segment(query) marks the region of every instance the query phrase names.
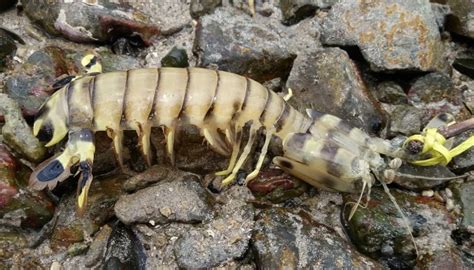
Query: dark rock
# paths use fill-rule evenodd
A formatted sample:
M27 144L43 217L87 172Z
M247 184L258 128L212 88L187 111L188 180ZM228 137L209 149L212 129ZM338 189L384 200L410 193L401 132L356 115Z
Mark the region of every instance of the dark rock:
M459 227L462 231L466 231L470 234L474 234L474 182L468 182L464 183L455 183L450 185L450 188L453 192L454 197L456 204L460 204L462 211L462 220ZM472 255L474 256L474 252Z
M457 176L446 167L442 165L428 166L418 166L408 163L404 163L397 171L406 175L407 176L399 176L395 178L394 182L403 187L412 190L424 190L432 188L438 186L447 182L446 180L428 180L416 177L418 176L436 178L449 177L447 178Z
M377 85L377 88L375 92L374 90L375 95L380 102L382 102L392 104L406 104L408 101L407 96L400 85L392 81L385 81Z
M107 244L107 249L104 260L103 269L145 269L146 261L147 259L145 255L144 248L138 237L132 230L118 221L114 226Z
M33 136L32 131L22 116L19 106L16 102L4 94L0 94L0 113L4 115L5 124L2 128L2 132L3 140L13 149L23 157L31 161L36 162L42 160L46 151L44 147L37 138Z
M199 66L208 67L216 67L220 70L228 71L247 76L260 82L287 75L290 69L295 56L288 48L285 44L288 41L281 38L287 36L277 20L269 20L256 21L257 18L253 18L235 9L225 9L219 8L213 14L202 17L197 27L194 52L199 55Z
M307 185L302 181L292 176L291 176L279 169L263 169L255 179L248 183L248 187L252 192L258 199L266 201L270 201L274 203L280 203L285 201L291 198L299 196L307 190Z
M219 212L219 216L215 218L209 223L190 230L181 236L176 242L174 249L177 263L181 268L207 268L212 267L233 259L242 257L248 248L249 243L254 225L254 207L245 201L253 197L247 188L243 187L233 187L223 195L228 200Z
M462 97L460 91L453 84L450 78L446 75L442 73L430 73L415 80L408 91L408 97L409 103L422 111L422 126L426 125L433 117L440 113L447 112L456 115L462 109L462 103L461 101Z
M50 241L51 248L56 251L66 248L75 243L81 242L85 239L93 235L102 226L113 217L113 207L116 201L122 192L121 187L124 176L114 176L109 178L101 179L97 178L93 181L89 191L87 208L84 216L79 216L76 212L76 194L71 194L61 201L59 208L60 213Z
M459 53L453 63L453 67L457 70L463 74L468 76L472 79L474 79L474 51L466 51Z
M22 2L24 11L29 18L35 23L41 26L48 32L55 35L61 35L72 41L79 42L97 42L110 43L120 38L127 38L139 36L145 45L149 45L151 43L150 39L159 33L159 29L153 25L145 14L135 9L128 5L121 5L114 2L105 0L92 4L88 4L81 2L73 2L69 3L44 1L43 0L37 1L23 0Z
M161 66L164 67L180 67L184 68L189 66L188 57L186 52L184 49L180 49L176 47L172 47L174 48L161 60Z
M449 250L444 250L435 254L423 256L424 257L417 261L416 268L424 270L433 269L471 269L465 265L458 250L453 248Z
M348 269L353 268L376 269L382 269L381 265L357 252L352 246L341 238L330 228L320 224L313 220L304 212L294 212L288 211L282 208L270 208L262 211L257 217L256 225L252 239L253 250L255 254L256 260L257 268L273 269L286 268L290 269L303 268L310 268L317 265L318 268L331 269Z
M392 268L412 268L416 262L416 256L415 249L402 218L387 195L380 188L372 188L371 198L366 207L359 207L350 221L346 220L354 203L357 199L358 194L345 196L346 203L350 202L349 207L345 207L343 223L352 241L359 251L372 257L377 258ZM430 254L435 254L449 250L454 247L454 243L450 236L456 218L446 210L445 206L433 197L426 197L391 189L391 192L407 218L419 250L419 255Z
M396 135L396 134L411 135L417 133L419 133L422 127L421 124L421 112L416 108L412 106L406 105L396 105L393 110L390 114L390 133Z
M196 19L206 14L209 14L213 12L217 7L222 5L222 0L192 0L190 6L190 13L192 18Z
M311 108L323 112L333 114L349 122L354 126L361 128L372 133L379 131L374 129L375 126L379 126L384 122L382 114L376 102L369 93L361 77L357 68L345 51L337 48L329 48L310 54L305 54L299 55L295 61L287 82L287 88L293 89L294 95L289 102L302 112L307 108Z
M16 44L15 39L10 33L12 33L10 31L6 29L0 28L0 71L4 71L7 66L8 66L9 62L15 53L17 48Z
M140 190L135 193L122 196L115 205L115 214L124 224L137 223L151 223L162 224L175 221L193 223L202 221L212 215L210 203L210 199L205 190L199 183L192 178L187 177L179 180L170 182L168 181L159 183L155 186Z
M69 56L70 52L54 46L48 46L33 53L19 71L6 78L5 89L9 96L20 104L22 110L25 115L35 115L42 104L52 93L51 85L53 85L57 78L63 75L75 75L80 71L80 61L76 65Z
M315 12L318 8L328 8L337 2L339 0L283 0L279 2L285 24L289 24L289 25L297 23L302 20L308 17L314 16Z
M31 228L40 228L52 218L54 211L54 207L51 201L45 196L43 192L34 191L27 188L27 184L30 171L18 162L3 144L0 144L0 224L9 225L14 227Z
M474 3L469 0L448 0L446 1L450 8L451 12L447 19L446 26L448 30L458 34L472 38L474 38L474 19L473 15L474 9Z
M387 1L378 0L374 1L342 1L334 4L322 23L322 42L329 45L358 46L366 60L370 63L371 69L376 71L385 70L399 70L403 69L427 71L440 69L445 62L442 58L443 50L437 23L428 1L413 1L393 0Z
M85 266L90 267L94 266L95 265L100 261L102 260L105 254L106 249L109 238L112 232L112 228L108 225L104 225L101 229L96 235L88 250L85 258L84 261Z
M451 168L458 173L462 173L471 171L474 167L474 149L472 146L471 148L467 150L461 154L455 157L454 158L450 164ZM471 131L466 131L455 137L453 144L455 146L459 145L460 144L468 139L474 135L474 130L469 130Z

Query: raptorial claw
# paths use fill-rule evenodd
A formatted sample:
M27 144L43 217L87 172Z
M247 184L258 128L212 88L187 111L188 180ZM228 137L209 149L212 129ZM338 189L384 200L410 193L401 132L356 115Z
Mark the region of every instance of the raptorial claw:
M80 215L84 214L85 209L86 204L87 206L88 192L93 179L92 170L92 165L90 162L86 161L82 161L79 165L80 176L78 181L77 192L77 210Z

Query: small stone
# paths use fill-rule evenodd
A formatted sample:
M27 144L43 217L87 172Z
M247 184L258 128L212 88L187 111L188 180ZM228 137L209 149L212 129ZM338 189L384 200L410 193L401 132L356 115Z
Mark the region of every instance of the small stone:
M322 8L329 8L339 0L283 0L279 2L283 17L283 22L288 25L296 24L297 23L305 18L314 16L317 9Z
M184 68L189 66L187 52L186 54L186 50L175 47L173 47L171 51L161 60L161 63L162 67L180 67Z
M139 223L147 223L151 220L158 224L163 224L175 221L192 223L202 221L212 215L212 213L209 196L203 187L196 181L192 178L185 178L177 181L167 182L161 182L157 185L140 190L132 194L122 196L115 205L115 214L124 224Z
M451 199L447 199L446 202L446 208L449 212L450 211L454 209L454 201Z
M385 81L377 85L376 91L374 91L377 98L380 102L382 102L392 104L406 104L408 101L407 97L402 88L400 85L392 81Z
M455 177L456 175L452 172L445 166L441 165L428 166L428 167L421 166L417 166L409 163L405 163L397 170L401 173L405 175L401 176L397 176L394 182L403 187L408 189L415 190L421 190L438 186L447 182L447 180L439 179L441 180L436 180L436 178L446 178ZM422 178L427 177L433 178L430 181ZM418 179L417 176L421 176Z
M190 6L190 11L191 17L195 18L196 19L206 14L209 14L213 12L218 6L222 5L222 0L192 0Z
M433 197L434 195L434 191L432 190L426 190L422 191L422 196L427 197Z
M474 167L474 148L472 147L471 147L459 155L453 158L453 159L449 165L451 169L457 173L461 174L464 173L471 171ZM458 145L473 136L474 136L474 131L472 130L468 130L456 136L454 139L453 145Z
M390 114L391 121L390 126L390 130L391 134L396 135L402 134L405 135L410 135L421 132L421 115L420 111L416 108L412 106L406 105L395 105L393 110Z
M75 243L68 247L67 254L72 257L80 255L86 252L88 248L88 245L83 243Z
M86 255L84 259L84 263L87 267L91 267L95 265L100 261L103 259L107 244L107 243L112 231L112 228L108 225L104 225L101 229L96 235L88 250Z
M62 270L62 266L59 262L55 261L54 261L51 263L50 270Z

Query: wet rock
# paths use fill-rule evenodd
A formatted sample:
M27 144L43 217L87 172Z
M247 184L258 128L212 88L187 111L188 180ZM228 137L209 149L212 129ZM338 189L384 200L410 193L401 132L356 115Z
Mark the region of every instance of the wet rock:
M366 60L370 63L371 69L376 71L385 70L399 70L404 69L428 71L441 69L443 62L443 49L438 28L429 1L413 1L393 0L387 1L378 0L374 1L341 1L334 5L323 20L322 25L322 42L329 45L358 46Z
M153 25L145 14L135 9L128 5L121 5L111 1L96 1L92 4L87 4L83 2L73 2L69 3L44 1L36 1L24 0L22 2L24 11L31 20L45 29L48 33L56 35L61 35L70 40L76 42L98 42L109 43L121 38L127 38L139 36L145 45L149 45L151 43L150 39L159 33L159 29Z
M86 212L82 217L77 214L76 209L76 194L71 194L61 201L59 208L60 213L58 216L58 220L51 237L50 245L53 250L57 251L63 248L69 248L70 245L81 242L91 236L98 231L100 227L113 217L113 207L116 201L122 192L121 187L124 176L114 176L104 179L96 178L91 185L88 197L88 202Z
M458 54L456 58L453 63L453 67L457 70L463 74L469 76L472 80L474 77L474 51L466 51Z
M292 198L299 196L307 190L308 186L300 180L294 177L287 174L279 169L263 169L255 179L248 183L248 187L257 198L261 200L268 201L275 203L280 203Z
M84 261L85 266L90 267L94 266L95 265L100 261L102 260L105 254L106 249L109 238L112 232L112 228L108 225L106 223L96 235L88 250L85 258Z
M18 72L6 78L5 89L9 96L20 104L24 115L32 116L36 114L38 110L43 103L52 93L51 85L55 83L57 78L63 75L76 75L80 70L80 60L76 65L72 59L68 57L70 52L54 46L49 46L34 52L28 59Z
M161 61L161 66L164 67L187 67L189 66L187 53L184 49L180 49L176 47L174 47Z
M118 221L114 226L107 245L107 249L103 265L103 269L145 269L146 259L143 246L136 234L132 230Z
M22 164L18 162L3 144L0 144L0 224L16 227L29 228L39 228L49 221L53 217L54 207L51 201L41 192L31 190L27 188L27 183L29 175L29 169L25 168Z
M416 108L412 106L406 105L396 105L392 112L390 114L390 120L391 118L390 126L390 130L391 134L396 134L411 135L420 132L421 128L421 112Z
M446 27L448 30L458 34L472 38L474 38L474 2L467 0L447 0L446 3L450 6L451 14L447 17Z
M360 254L348 243L341 238L331 229L312 220L308 215L303 212L292 212L282 208L270 208L262 211L257 217L256 226L252 237L253 249L256 259L257 268L262 267L271 269L286 268L309 268L316 265L321 268L352 268L381 269L382 267L374 261Z
M217 7L222 5L222 0L192 0L190 6L190 13L192 18L196 19L206 14L209 14L213 12Z
M33 136L32 131L22 116L20 109L17 103L4 94L0 94L0 112L5 116L5 123L2 129L3 140L12 148L22 156L32 161L41 161L45 153L45 149L36 137Z
M216 67L220 70L228 71L247 76L258 81L263 81L287 75L295 56L285 44L289 41L281 38L286 36L278 21L274 20L264 20L260 18L253 18L235 9L224 9L220 8L210 15L202 17L197 29L194 50L199 56L199 66L208 67Z
M470 269L464 263L458 250L453 248L449 250L444 250L435 254L425 256L420 260L417 261L416 268L421 269Z
M308 17L314 16L316 10L320 8L328 8L337 2L339 0L282 0L280 2L280 6L284 20L283 21L284 23L289 25L297 23L302 20Z
M428 166L426 167L422 166L418 166L408 163L404 163L397 171L406 175L396 177L394 182L403 187L412 190L424 190L432 188L448 182L445 180L428 180L416 177L416 176L437 178L449 177L447 178L457 176L446 167L442 165Z
M408 99L410 104L422 110L422 126L424 126L436 115L443 112L447 112L455 115L460 112L461 108L462 108L461 95L460 91L454 86L450 78L446 74L434 72L423 76L415 80L408 91Z
M392 81L385 81L377 85L377 89L374 92L375 95L380 102L382 102L390 104L404 104L408 103L407 96L404 92L402 87L398 84Z
M122 196L115 205L115 214L124 224L137 223L147 223L162 224L175 221L182 222L193 223L202 221L212 215L209 196L201 185L191 177L187 177L179 180L170 182L168 181L159 183L155 186L140 190L132 194Z
M343 205L342 193L321 190L317 189L312 195L310 191L311 196L303 201L300 207L309 213L316 220L326 226L331 228L335 230L340 237L348 241L349 240L346 234L342 225L340 216Z
M0 71L4 71L4 70L15 53L17 48L16 43L16 39L13 33L6 29L2 28L0 28Z
M462 210L462 220L459 227L463 231L465 231L471 234L474 234L474 195L473 197L474 191L474 182L467 182L463 183L454 183L450 185L450 188L453 192L454 198L456 201L456 203L460 205Z
M474 148L471 147L471 148L467 150L461 154L455 157L454 158L450 164L451 168L458 173L462 173L471 171L474 167ZM460 135L456 136L454 140L453 145L456 146L465 141L474 135L474 131L470 130L462 133Z
M215 218L209 223L190 230L180 237L176 242L174 249L177 262L180 267L185 268L207 268L219 265L224 262L229 261L233 259L242 257L248 248L249 243L254 225L254 207L245 201L254 197L247 188L236 186L225 192L226 203L219 212L219 216Z
M377 258L392 268L410 268L414 266L416 257L415 250L402 218L386 194L379 188L372 188L371 199L366 208L359 207L350 221L347 219L353 204L349 204L345 209L343 223L352 241L359 251L372 257ZM452 229L455 225L455 217L446 210L445 206L433 197L426 197L391 189L392 194L406 216L411 227L421 256L444 252L454 247L454 243L450 236ZM345 203L357 201L358 194L345 196Z
M323 112L333 114L345 120L355 126L370 132L377 132L383 122L382 115L373 99L370 95L355 65L344 50L336 48L327 48L311 54L305 54L299 55L295 61L287 82L287 88L293 89L294 95L289 102L302 112L307 108L311 108Z

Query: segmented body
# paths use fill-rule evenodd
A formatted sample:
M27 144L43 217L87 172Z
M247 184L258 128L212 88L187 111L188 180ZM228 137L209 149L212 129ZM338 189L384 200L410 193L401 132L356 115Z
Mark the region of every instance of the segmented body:
M57 143L69 132L69 141L64 153L47 161L38 167L30 178L30 183L37 188L53 187L68 176L64 171L79 161L83 170L92 164L94 148L87 132L107 131L113 142L120 164L122 160L121 154L123 130L136 130L143 154L150 164L150 135L152 127L163 127L167 141L167 153L174 160L173 148L176 126L179 121L194 125L199 128L213 150L231 156L229 167L219 174L228 175L222 183L227 184L233 181L237 172L249 155L258 130L263 129L266 135L255 170L247 176L247 180L254 178L260 170L272 135L282 139L285 157L275 157L274 162L289 172L316 186L334 190L354 192L358 190L355 184L359 180L371 182L370 170L379 170L386 165L378 154L394 155L394 151L386 141L371 137L359 129L350 127L334 116L309 110L308 116L297 111L278 95L252 79L227 72L197 68L148 68L134 70L87 75L70 83L56 92L43 107L34 127L35 136L46 131L53 131L47 146ZM242 129L249 124L249 139L241 152ZM78 186L80 192L89 185L92 177L89 171ZM84 143L80 148L78 142Z

